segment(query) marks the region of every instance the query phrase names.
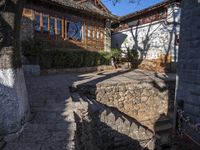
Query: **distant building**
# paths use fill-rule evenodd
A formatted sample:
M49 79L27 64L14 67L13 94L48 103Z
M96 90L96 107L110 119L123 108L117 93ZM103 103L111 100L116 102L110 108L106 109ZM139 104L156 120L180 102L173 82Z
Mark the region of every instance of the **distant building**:
M97 51L102 50L109 50L111 45L110 28L111 21L114 17L110 12L103 4L100 0L40 0L36 1L32 0L27 0L25 7L23 11L23 17L21 21L21 41L25 40L29 37L33 38L34 37L40 39L45 42L50 48L54 47L76 49L84 49Z
M119 17L119 21L112 24L113 33L112 34L112 48L119 48L125 51L128 49L126 48L137 50L139 54L139 58L141 62L138 67L144 69L156 71L160 72L171 71L175 71L175 64L177 60L177 54L179 43L180 19L181 10L180 5L180 0L169 0L162 2L153 6L137 12L129 14L125 16Z

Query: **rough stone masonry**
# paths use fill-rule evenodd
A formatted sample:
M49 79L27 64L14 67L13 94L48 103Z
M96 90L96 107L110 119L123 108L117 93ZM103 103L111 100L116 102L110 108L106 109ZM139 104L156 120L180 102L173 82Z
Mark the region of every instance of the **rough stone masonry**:
M22 67L21 67L19 47L19 28L22 4L23 1L16 0L14 1L4 1L0 3L0 7L5 9L0 9L0 136L9 133L18 131L21 127L21 126L27 119L29 115L29 108L25 83Z
M183 0L182 4L181 29L180 48L179 52L178 69L178 77L177 96L176 101L180 108L184 111L184 115L190 118L190 123L191 121L194 126L198 127L198 124L200 124L200 74L200 50L199 52L200 46L200 4L199 0ZM184 122L181 124L183 131L197 141L200 142L200 133L197 128L192 127L189 123Z
M170 110L173 110L174 94L175 79L168 79L166 78L160 79L152 74L149 78L145 78L149 75L144 75L142 71L125 73L121 75L117 75L117 77L109 78L103 81L99 81L93 82L95 81L84 83L80 83L76 85L79 90L90 98L94 99L97 101L110 107L113 107L124 113L129 116L135 119L144 125L153 130L154 129L155 122L159 119L161 115L167 116Z

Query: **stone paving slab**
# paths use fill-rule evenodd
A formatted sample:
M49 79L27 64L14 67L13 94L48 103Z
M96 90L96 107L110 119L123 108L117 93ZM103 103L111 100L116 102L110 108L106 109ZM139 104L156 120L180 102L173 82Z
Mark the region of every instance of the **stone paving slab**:
M84 78L84 80L78 80L73 83L74 88L75 87L82 84L90 84L94 85L103 84L118 84L128 82L139 82L143 81L147 82L158 81L156 82L163 81L175 81L176 79L176 74L170 73L166 74L140 70L139 69L135 70L120 69L120 70L109 71L96 73L91 73L79 75L80 78Z
M75 73L60 75L54 75L34 77L30 77L26 78L26 83L28 91L29 96L29 100L31 108L31 117L29 122L25 125L21 131L12 135L8 135L5 139L7 144L4 150L73 150L75 146L74 138L76 129L76 126L74 118L74 111L76 107L76 103L72 104L71 96L68 87L74 84L90 83L94 80L94 83L109 82L118 82L144 80L148 80L155 79L160 80L165 79L170 77L163 74L156 74L152 72L145 72L138 70L134 71L126 70L114 70L116 71L98 72L86 74L75 74Z
M72 101L70 95L68 87L74 79L74 76L70 74L71 75L62 75L48 76L32 77L26 78L26 82L29 96L29 100L31 109L31 117L29 122L25 124L23 128L20 132L10 135L8 135L5 139L7 143L4 150L74 150L74 141L76 126L73 119L73 106L69 103Z

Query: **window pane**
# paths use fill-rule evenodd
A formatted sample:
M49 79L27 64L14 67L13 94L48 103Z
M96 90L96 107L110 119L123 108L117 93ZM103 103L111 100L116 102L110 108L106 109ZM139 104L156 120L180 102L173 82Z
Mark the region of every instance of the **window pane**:
M96 38L95 31L93 29L93 32L92 37L95 38Z
M43 16L43 33L48 33L48 17L47 16Z
M90 26L88 26L88 37L90 37Z
M62 31L61 20L59 19L57 19L57 34L60 35L61 35Z
M36 32L40 32L40 15L35 14L37 15L35 15L34 25L34 29Z
M99 38L103 39L103 34L102 31L100 36L102 36Z
M77 23L71 22L69 23L68 32L68 38L74 39L77 40L81 40L81 35L82 37L81 33L82 35L81 30L82 25L81 22L75 22Z
M50 18L50 36L54 36L55 22L54 18Z

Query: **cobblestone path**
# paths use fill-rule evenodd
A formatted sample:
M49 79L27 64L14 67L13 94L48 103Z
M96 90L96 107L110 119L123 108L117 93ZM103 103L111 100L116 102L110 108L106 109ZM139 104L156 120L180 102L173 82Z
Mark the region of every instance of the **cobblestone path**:
M74 150L74 143L75 125L72 114L73 109L70 105L71 100L69 92L68 87L71 81L73 81L73 76L61 75L56 75L54 76L33 77L27 79L26 82L29 95L29 99L31 108L31 114L30 121L24 126L20 132L7 136L5 139L7 143L4 150Z

